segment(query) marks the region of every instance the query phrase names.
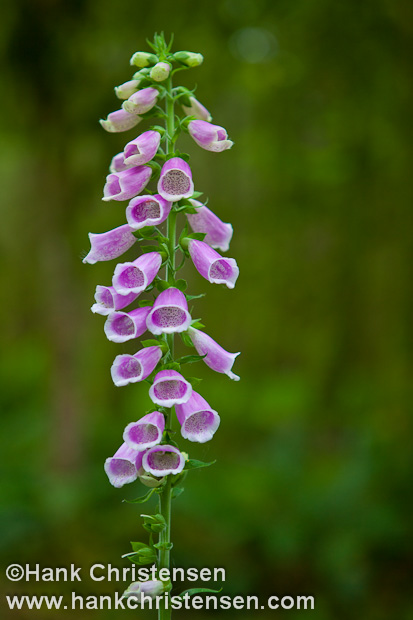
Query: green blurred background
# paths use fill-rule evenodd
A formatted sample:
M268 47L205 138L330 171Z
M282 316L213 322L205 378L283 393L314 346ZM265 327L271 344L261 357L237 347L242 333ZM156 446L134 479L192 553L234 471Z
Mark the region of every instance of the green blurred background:
M139 482L118 491L108 484L102 462L119 447L123 427L149 407L143 385L114 388L108 371L116 354L136 351L135 344L115 345L104 338L102 317L90 313L95 285L109 284L114 264L81 265L89 246L86 233L104 231L124 222L124 203L101 203L102 188L110 159L135 133L105 134L96 121L119 106L112 88L130 78L129 58L156 31L175 32L175 48L203 52L204 66L179 75L186 86L198 85L197 95L236 143L231 151L218 155L199 150L187 137L181 142L191 153L196 188L209 197L209 206L235 229L230 255L236 258L242 272L234 292L209 285L188 266L186 271L193 294L208 290L208 297L194 302L194 316L202 316L208 332L229 351L243 351L234 368L243 378L237 384L199 364L187 369L205 378L199 390L222 416L222 426L213 441L201 447L182 441L193 458L218 459L217 466L188 475L185 493L175 502L173 518L174 565L227 568L226 594L312 594L316 600L315 619L412 619L412 452L411 447L412 305L411 62L412 4L402 0L225 0L195 3L190 1L22 0L3 5L0 40L4 62L1 105L2 268L1 272L3 349L1 365L2 430L1 547L4 563L39 563L43 566L89 565L99 562L121 566L130 541L143 539L139 519L142 508L120 502L143 493ZM78 585L7 583L1 575L3 593L111 593L128 584L82 582ZM66 612L65 618L115 618L120 612ZM250 618L259 612L215 612L216 617ZM46 612L5 612L5 617L43 617ZM276 612L296 619L305 612ZM262 619L275 612L261 611Z

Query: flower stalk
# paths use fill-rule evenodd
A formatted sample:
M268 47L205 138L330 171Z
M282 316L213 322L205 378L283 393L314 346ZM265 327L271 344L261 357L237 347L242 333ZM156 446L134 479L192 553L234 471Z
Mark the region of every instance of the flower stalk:
M228 352L202 330L203 324L191 317L188 301L204 296L186 294L186 280L176 278L176 274L189 257L197 270L208 282L234 288L238 275L238 267L234 259L221 256L214 248L227 252L233 231L231 224L223 222L198 199L203 194L195 191L188 155L177 150L175 144L182 130L188 132L200 147L210 152L221 152L233 146L224 127L211 124L212 116L187 87L173 87L173 76L179 71L199 66L203 60L202 54L185 51L173 54L162 33L154 37L150 52L135 52L130 63L141 68L130 80L116 89L117 98L123 99L122 109L112 113L101 123L106 132L115 133L127 131L149 118L163 119L165 126L153 125L131 140L112 159L104 190L104 201L128 201L125 216L127 222L105 233L90 233L91 249L82 262L92 264L118 258L137 243L142 255L119 263L112 272L112 286L97 285L92 312L106 317L104 332L109 340L119 343L130 342L131 346L147 331L152 335L132 352L117 355L111 367L112 380L117 388L136 383L149 384L149 396L155 406L127 424L123 434L124 442L105 463L105 470L112 485L118 488L138 480L150 490L130 503L144 503L157 493L159 513L142 515L144 530L149 533L149 542L132 542L132 552L123 556L138 565L156 564L156 579L146 583L134 582L124 593L125 597L135 596L139 602L146 591L153 596L170 592L173 586L169 580L162 581L162 569L170 569L172 499L183 491L182 484L188 471L212 464L190 459L175 443L174 408L182 437L187 441L203 443L212 439L220 424L220 416L194 388L201 379L185 377L184 364L202 361L213 370L238 381L231 369L238 354ZM158 620L170 620L171 607L164 595L158 599ZM194 354L175 357L175 333ZM176 107L184 113L184 118L177 115ZM149 189L152 182L156 182L156 188Z

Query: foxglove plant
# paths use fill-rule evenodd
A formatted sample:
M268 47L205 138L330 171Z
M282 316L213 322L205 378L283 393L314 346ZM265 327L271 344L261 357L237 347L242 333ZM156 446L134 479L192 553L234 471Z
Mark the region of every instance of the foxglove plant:
M239 271L235 260L218 254L228 251L233 229L197 199L202 195L195 191L188 155L175 149L180 132L187 132L201 148L219 153L232 147L225 128L212 124L211 114L186 87L172 85L174 76L179 71L201 65L203 55L186 51L172 53L162 34L154 37L150 52L135 52L130 64L140 69L128 81L114 89L118 99L123 101L121 109L111 113L100 123L105 130L112 133L125 132L151 117L164 120L164 126L153 125L128 142L112 159L104 190L103 201L127 201L125 221L107 232L89 233L91 249L82 262L92 264L119 258L137 243L150 241L150 245L139 245L141 254L119 262L112 271L112 285L97 285L92 312L106 317L104 331L110 341L121 343L138 338L148 331L152 334L135 353L117 355L110 370L113 382L118 388L133 383L149 383L149 396L155 406L125 427L114 455L106 460L104 468L111 484L118 488L138 480L151 490L132 502L144 503L155 493L159 496L159 513L144 516L144 529L150 533L148 543L132 543L132 552L125 556L138 565L156 563L156 581L132 583L123 595L139 599L145 592L155 596L170 592L172 583L161 580L160 569L169 569L171 542L171 500L180 494L187 471L212 464L189 459L174 440L174 424L184 439L202 444L212 439L220 424L220 416L193 387L200 379L184 377L183 365L203 360L212 370L238 380L232 369L237 353L230 353L199 328L204 326L192 318L187 302L203 295L188 295L186 281L176 276L188 257L202 277L210 282L234 288ZM176 333L186 346L195 348L196 354L175 356ZM159 620L171 618L171 608L162 595L159 608ZM183 216L181 228L177 237L178 216ZM177 116L176 104L184 114Z

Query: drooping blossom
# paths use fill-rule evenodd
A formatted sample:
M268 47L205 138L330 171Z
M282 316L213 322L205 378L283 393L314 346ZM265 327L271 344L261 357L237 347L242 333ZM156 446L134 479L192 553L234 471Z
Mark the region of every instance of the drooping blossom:
M165 590L165 586L164 582L157 580L149 580L142 582L134 582L129 585L126 591L122 594L122 598L135 599L138 605L142 605L144 606L146 599L155 599L163 594Z
M174 157L165 162L162 168L158 185L158 192L165 200L173 202L179 201L183 198L189 198L194 193L194 186L192 178L192 173L189 165L182 158Z
M185 114L188 116L195 116L197 120L203 120L211 123L212 117L209 111L194 97L189 96L190 106L186 106L183 104L181 104Z
M162 477L171 474L175 475L181 472L185 465L185 459L181 452L176 448L174 446L161 444L149 449L143 454L142 465L143 469L148 472L157 477Z
M106 178L106 182L104 188L104 195L102 200L106 201L113 200L119 201L128 200L140 193L145 187L149 181L153 170L149 166L141 165L118 172L109 174Z
M139 89L140 80L136 79L132 79L114 88L115 92L118 99L124 100L127 99Z
M133 228L126 224L103 233L89 233L89 239L91 244L91 248L87 256L83 259L83 263L95 264L97 262L111 260L120 256L133 246L137 240L133 233Z
M99 121L102 127L107 131L113 133L121 132L126 131L136 126L142 119L136 114L131 114L123 109L121 109L110 113L105 120L103 118Z
M92 305L91 312L105 316L116 310L121 310L130 304L137 298L139 293L134 293L132 292L127 295L121 295L114 290L113 286L105 286L97 285L95 293L95 304Z
M151 308L149 307L143 307L132 310L128 313L120 312L113 312L109 314L104 325L104 330L108 340L118 343L122 343L140 336L146 331L146 320Z
M142 465L142 452L139 452L131 448L125 442L117 451L114 456L105 460L104 468L110 482L114 487L119 488L125 484L130 483L136 480L138 476L138 471Z
M149 331L156 335L186 331L190 324L191 320L185 295L179 289L171 287L161 292L156 299L147 318L147 327Z
M131 200L126 210L126 218L131 228L137 230L147 226L156 226L165 221L169 214L173 203L167 201L158 194L150 195L139 196Z
M152 401L156 404L169 408L175 405L187 402L191 395L192 391L192 385L177 371L170 369L166 369L157 373L153 380L153 383L149 391L149 395Z
M157 252L150 252L142 255L132 262L119 263L115 269L112 283L115 291L121 295L127 295L131 293L140 293L145 290L148 285L151 284L158 272L162 262L162 256Z
M134 93L122 104L122 108L128 113L139 115L144 114L152 109L156 103L159 93L156 88L148 87L149 88L144 88Z
M162 356L162 351L160 347L154 346L143 348L134 355L124 354L116 356L111 368L111 374L114 384L119 387L124 386L130 383L136 383L144 380L152 373Z
M192 239L189 240L188 249L192 260L198 272L211 283L224 284L230 289L234 288L237 279L239 274L239 270L236 261L232 258L223 257L206 243L202 241Z
M200 147L206 150L216 152L221 152L232 147L233 143L232 141L228 139L226 130L222 127L207 122L202 120L189 121L188 130L191 136Z
M127 425L123 434L123 441L131 448L138 451L144 451L160 443L165 426L165 419L163 414L157 411L155 411L144 416L136 422L133 422Z
M159 147L161 137L158 131L151 130L143 133L133 140L126 144L123 154L124 154L124 165L128 166L136 166L144 164L153 159Z
M197 233L207 233L203 241L212 247L225 252L229 249L229 245L233 234L233 229L231 224L222 222L210 209L197 200L190 199L190 203L198 210L195 214L187 213L187 218L193 231Z
M230 353L224 349L208 335L205 333L192 327L189 327L188 332L192 342L199 355L207 355L202 359L211 369L217 372L225 374L230 378L237 381L241 378L232 372L232 367L236 358L241 353Z
M205 443L211 439L218 428L220 423L220 418L217 412L211 409L206 400L201 396L197 392L193 391L188 401L182 404L175 405L175 409L181 428L181 433L184 438L194 442Z

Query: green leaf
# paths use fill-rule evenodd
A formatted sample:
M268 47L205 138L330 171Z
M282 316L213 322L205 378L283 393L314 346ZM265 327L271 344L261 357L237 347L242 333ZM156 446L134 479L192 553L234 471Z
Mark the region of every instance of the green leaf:
M205 358L207 354L203 355L187 355L182 357L177 360L177 362L181 364L194 363L199 361Z
M144 543L138 542L134 542L130 541L132 542L130 543L134 552L137 552L144 548L146 548L148 545Z
M212 465L216 463L216 460L209 462L203 462L198 460L190 459L186 462L184 469L189 470L207 467Z
M191 295L187 294L186 297L187 301L192 301L190 300L201 298L207 295L205 294L207 293L202 293L195 295Z
M187 594L190 596L200 593L220 593L222 590L222 588L218 589L220 590L215 590L207 588L193 588L184 591L178 595L176 595L180 598L182 598Z
M187 377L187 381L188 381L191 383L192 387L196 387L202 380L201 378L195 377Z
M149 340L145 340L141 341L141 343L144 348L154 346L160 346L160 342L158 340L152 339L147 339Z
M180 335L182 340L185 345L185 346L192 347L193 345L192 341L189 335L185 332L181 332Z
M154 302L151 300L142 300L138 302L139 307L143 307L152 306Z
M184 279L177 279L175 283L175 287L179 289L179 290L183 292L186 290L187 286L187 281Z
M140 249L142 253L157 252L159 252L159 247L154 245L146 245L141 247Z
M154 493L156 489L152 488L143 496L137 498L133 500L123 500L124 502L134 504L138 504L147 502Z
M162 370L174 370L178 371L180 370L180 366L179 363L175 362L171 362L162 366Z
M205 328L205 326L201 321L197 320L195 320L195 321L191 323L191 327L195 328L196 329L200 329Z
M196 199L203 195L203 192L196 191L192 194L191 199Z
M172 499L174 499L178 497L183 493L185 489L182 487L174 487L172 491Z
M169 542L161 542L153 545L156 549L163 550L171 550L173 547L173 543Z
M187 238L197 240L203 241L206 235L206 233L192 233L188 235L187 234Z
M156 231L154 226L148 226L140 229L136 232L139 232L141 237L145 239L150 239Z
M159 291L163 291L170 287L170 283L165 280L157 279L156 283L156 287L157 287Z

